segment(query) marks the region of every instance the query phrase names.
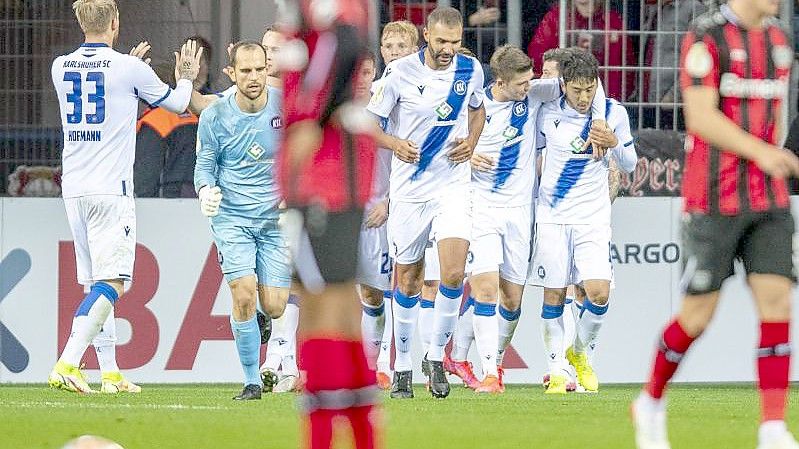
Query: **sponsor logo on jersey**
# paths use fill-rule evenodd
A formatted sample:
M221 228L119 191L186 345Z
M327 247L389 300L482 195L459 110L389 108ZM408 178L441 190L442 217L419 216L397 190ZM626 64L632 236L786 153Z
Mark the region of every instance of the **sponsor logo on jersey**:
M506 140L510 140L514 138L518 135L519 130L518 129L514 127L509 125L510 126L506 127L502 134L506 139Z
M554 120L554 122L553 122L556 128L559 126L560 122L560 120Z
M570 146L572 147L572 152L575 153L582 153L585 142L583 138L579 136L577 136L570 142Z
M744 79L733 73L723 73L720 80L719 93L723 96L727 97L744 98L775 99L786 97L788 91L788 85L785 79Z
M253 143L253 144L247 151L247 152L253 159L258 160L264 154L265 150L257 143Z
M447 102L443 102L435 108L435 112L442 120L447 118L453 110L453 109Z
M420 95L422 95L426 87L425 85L421 85L417 86L417 88L419 91Z

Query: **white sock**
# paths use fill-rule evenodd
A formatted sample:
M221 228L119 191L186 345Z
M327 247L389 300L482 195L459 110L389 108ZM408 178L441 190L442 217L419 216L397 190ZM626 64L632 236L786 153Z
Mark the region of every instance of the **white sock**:
M510 311L499 305L499 311L497 319L498 321L498 342L497 365L502 366L506 349L510 344L518 324L521 313L521 309L520 308L514 311Z
M599 332L601 328L606 313L608 309L608 304L601 306L590 301L587 297L584 301L580 317L576 324L576 337L574 346L575 352L592 354L595 348Z
M377 360L382 342L385 325L385 303L375 307L362 302L362 319L361 321L362 335L367 363L371 369L375 369Z
M93 339L92 344L95 349L101 373L110 373L119 372L119 368L116 361L116 331L114 309L112 308L101 329L97 336Z
M384 329L379 352L376 363L377 371L389 374L391 373L390 363L392 342L393 338L393 310L392 291L384 291L384 302L385 308L384 313L385 317L384 324Z
M452 349L450 354L450 358L455 361L464 361L467 359L470 347L475 338L475 333L473 321L474 311L473 307L475 302L474 298L470 296L463 305L462 312L458 320L454 337Z
M394 324L394 339L396 348L395 371L412 371L411 351L413 338L419 315L419 293L411 296L406 296L397 289L394 292L394 308L393 312Z
M463 292L463 284L453 288L448 287L441 283L436 298L434 312L434 320L433 333L430 345L428 349L428 360L435 361L443 361L445 347L449 341L456 328L458 317L458 312L461 304Z
M425 350L429 347L433 333L434 319L434 313L435 301L422 298L419 303L420 307L419 314L418 327L422 345Z
M788 430L786 424L783 420L770 420L770 421L761 422L758 433L758 439L760 444L767 444L782 438Z
M544 304L542 308L542 334L548 367L548 371L550 375L562 375L562 371L565 366L564 331L563 318L564 305L559 306Z
M478 352L480 356L483 374L485 376L491 375L498 376L497 363L497 348L499 344L499 325L496 315L497 303L483 303L475 300L473 322L474 336Z
M113 308L114 304L118 298L116 291L109 285L103 282L99 282L94 285L79 306L73 321L71 333L59 360L70 365L79 366L82 357L91 342L98 333Z
M578 306L574 299L570 297L566 297L564 305L563 321L564 325L564 348L569 349L567 348L574 345L576 336L576 322L579 316Z
M299 313L298 297L294 295L290 295L285 311L282 317L285 317L284 337L288 342L283 351L283 357L281 362L283 375L292 375L299 376L299 371L297 365L297 333L299 318Z
M288 323L287 315L288 309L288 303L283 314L278 318L271 319L272 331L270 337L267 343L267 348L264 361L260 368L260 371L268 370L277 373L280 367L285 352L289 344L287 327Z

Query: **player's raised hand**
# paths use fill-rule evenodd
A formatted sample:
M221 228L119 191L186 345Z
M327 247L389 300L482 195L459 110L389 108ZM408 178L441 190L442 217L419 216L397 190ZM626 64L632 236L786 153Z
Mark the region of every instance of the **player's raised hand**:
M391 148L395 155L402 161L408 163L418 163L420 159L420 152L416 144L409 140L395 139L393 148Z
M365 223L368 228L377 228L381 226L386 223L388 216L388 206L387 201L380 201L371 208L367 213L366 221Z
M767 174L776 178L785 178L793 176L795 177L799 176L799 158L790 150L769 145L765 145L763 151L758 151L755 163Z
M147 41L143 41L137 45L132 48L129 54L141 60L149 65L151 62L151 58L147 57L146 56L148 52L151 48L151 45Z
M188 40L181 48L180 52L175 52L176 65L175 72L177 80L182 79L186 79L193 82L199 74L201 57L203 53L203 47L197 45L197 43L193 40Z
M228 76L231 80L235 82L235 76L233 68L231 65L226 65L222 70L223 73ZM229 60L230 61L231 56L234 45L233 43L230 43L227 48L228 61Z
M494 170L496 166L496 162L495 159L487 155L480 153L474 153L470 160L472 168L478 171L485 172L489 172Z
M463 163L468 161L472 158L474 147L469 143L468 139L456 139L454 148L447 153L447 155L452 163L458 164Z
M208 217L213 217L218 215L221 202L223 197L221 190L218 186L211 187L207 186L203 186L198 193L198 195L200 202L201 212Z

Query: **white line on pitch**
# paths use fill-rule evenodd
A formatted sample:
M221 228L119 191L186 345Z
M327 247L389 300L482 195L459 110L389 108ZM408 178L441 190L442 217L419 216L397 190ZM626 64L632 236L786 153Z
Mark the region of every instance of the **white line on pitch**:
M72 403L47 401L25 402L4 401L0 403L0 408L65 408L94 408L98 409L121 408L125 409L186 410L232 410L234 408L218 406L189 405L177 404L139 404L91 403L70 402Z

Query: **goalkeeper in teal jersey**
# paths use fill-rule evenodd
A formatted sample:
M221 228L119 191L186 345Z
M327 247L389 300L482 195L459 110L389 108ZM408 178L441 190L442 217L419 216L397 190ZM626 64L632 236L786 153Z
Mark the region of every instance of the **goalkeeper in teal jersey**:
M281 129L281 91L266 85L267 72L265 51L257 41L246 41L235 45L231 51L231 65L235 73L236 93L215 102L202 113L199 120L197 159L194 178L203 214L209 217L223 273L231 289L233 300L231 325L245 376L244 391L233 399L260 399L263 386L259 372L260 333L256 317L256 296L260 297L262 308L273 319L283 314L289 294L291 271L288 250L278 226L280 197L275 176L274 157L280 143Z

